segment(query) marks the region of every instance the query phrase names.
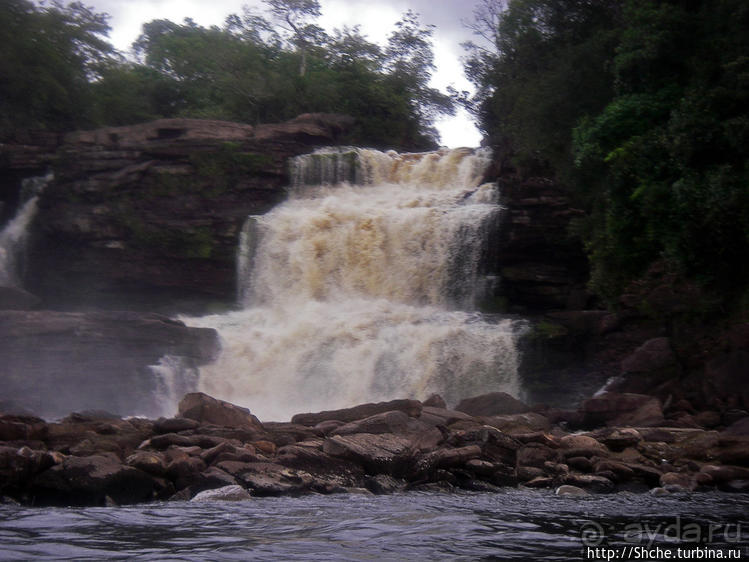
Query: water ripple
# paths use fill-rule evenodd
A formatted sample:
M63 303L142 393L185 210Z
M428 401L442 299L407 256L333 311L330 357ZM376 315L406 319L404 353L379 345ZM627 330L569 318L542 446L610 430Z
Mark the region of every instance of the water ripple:
M419 493L373 497L355 495L311 496L300 498L260 498L238 503L166 503L113 508L26 508L0 505L0 560L157 560L180 561L211 560L336 560L366 561L433 560L559 560L580 559L583 546L580 533L582 526L594 520L606 532L606 543L617 545L633 539L624 532L633 524L649 525L648 531L658 528L657 544L669 544L663 530L673 522L740 531L747 536L729 535L717 536L715 545L746 547L749 536L749 495L708 494L659 498L647 495L619 494L570 499L539 491L510 490L495 494L453 494Z

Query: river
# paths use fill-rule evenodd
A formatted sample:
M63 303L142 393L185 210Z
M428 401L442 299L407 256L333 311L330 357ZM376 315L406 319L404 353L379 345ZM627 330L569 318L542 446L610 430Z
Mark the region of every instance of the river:
M647 494L624 493L581 497L556 496L550 491L509 489L500 493L432 493L416 492L383 496L358 495L308 496L297 498L259 498L241 502L207 503L165 503L112 508L30 508L0 506L0 560L354 560L590 560L611 558L613 552L620 559L667 559L666 551L683 559L688 550L694 559L715 559L718 551L726 559L737 552L742 560L749 557L749 496L716 493L657 497Z

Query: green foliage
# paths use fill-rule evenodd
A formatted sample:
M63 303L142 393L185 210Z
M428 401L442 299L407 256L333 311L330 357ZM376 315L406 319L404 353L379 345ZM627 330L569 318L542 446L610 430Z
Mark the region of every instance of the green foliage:
M132 244L136 247L142 248L151 253L159 253L184 258L207 259L211 258L214 250L214 243L210 229L204 227L186 231L166 228L158 229L141 225L132 229Z
M593 285L603 294L613 298L629 280L641 274L651 262L664 259L686 274L728 295L742 289L749 280L745 268L736 266L749 258L749 181L746 146L749 101L748 44L745 33L748 11L737 2L718 2L695 2L688 11L681 3L658 3L634 0L625 3L623 36L615 60L617 93L601 114L580 124L575 133L576 164L592 205L593 234L588 240L593 270Z
M747 145L749 125L749 5L739 0L691 1L617 0L594 2L571 0L512 0L504 11L487 9L501 4L496 0L485 0L475 31L492 41L492 48L472 46L467 68L480 87L474 106L496 146L510 147L521 170L528 173L544 166L574 187L580 205L587 210L587 217L575 224L575 231L584 240L591 263L591 286L604 298L615 299L626 284L642 275L653 262L662 262L727 299L746 293L749 271L744 265L749 257L749 173Z
M566 336L569 334L569 330L562 325L557 323L550 322L546 320L542 320L533 325L532 331L530 337L534 339L546 340L558 338Z
M606 105L612 93L610 60L615 48L617 36L617 2L611 0L596 2L581 0L514 0L501 12L499 0L484 0L483 9L478 12L480 19L474 29L490 46L484 48L470 42L467 64L468 75L477 84L478 94L471 102L470 108L479 116L480 124L495 146L512 146L516 165L528 170L551 166L562 175L570 168L571 130L582 116L594 114Z
M108 30L107 15L93 13L81 3L73 2L66 7L56 2L39 8L25 0L4 0L0 5L0 126L0 138L8 137L17 129L30 127L60 129L70 129L91 124L91 81L97 77L99 66L111 57L114 49L103 39Z
M210 189L204 190L204 194L209 196L218 194L236 184L239 179L259 172L270 163L271 158L267 155L241 151L241 147L234 143L224 143L220 149L216 151L195 153L190 156L190 160L201 183L211 185Z
M10 137L14 131L31 127L65 131L76 128L130 124L161 117L215 118L255 124L284 121L306 112L342 112L357 118L357 127L345 141L380 147L417 149L436 147L438 137L432 123L437 115L453 111L451 98L427 86L434 67L430 27L422 27L416 14L407 12L396 26L385 49L362 38L357 28L336 30L330 35L314 23L321 14L318 0L265 0L265 16L246 7L243 15L229 14L223 26L202 27L188 18L182 24L158 19L144 24L142 33L134 45L137 61L128 60L114 51L106 39L108 15L94 13L80 3L36 5L26 0L8 0L0 5L0 124L0 137Z
M163 225L158 226L144 221L137 211L133 208L131 203L124 201L115 216L119 226L125 229L129 234L128 243L131 247L143 250L149 253L185 258L208 259L214 256L216 250L212 230L207 227L199 227L186 230Z

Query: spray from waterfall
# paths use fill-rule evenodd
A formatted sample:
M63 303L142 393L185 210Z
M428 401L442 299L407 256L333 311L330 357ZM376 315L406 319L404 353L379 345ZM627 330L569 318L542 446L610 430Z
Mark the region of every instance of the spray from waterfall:
M53 176L51 172L46 175L24 179L22 183L21 194L21 203L15 215L0 232L0 286L8 286L21 287L21 276L20 265L25 249L25 244L28 233L28 229L37 211L38 199L46 185L52 180Z
M437 391L451 404L467 396L500 389L518 395L516 325L509 319L490 321L475 311L476 287L482 286L480 264L488 231L495 226L499 210L495 184L479 184L492 155L486 150L457 149L418 154L402 154L363 149L326 149L293 160L289 200L265 215L250 217L243 230L238 253L238 286L242 310L228 314L187 319L188 324L216 328L223 339L223 352L215 364L201 368L199 387L210 394L247 406L263 419L287 419L292 413L349 406L357 403L404 397L423 399Z

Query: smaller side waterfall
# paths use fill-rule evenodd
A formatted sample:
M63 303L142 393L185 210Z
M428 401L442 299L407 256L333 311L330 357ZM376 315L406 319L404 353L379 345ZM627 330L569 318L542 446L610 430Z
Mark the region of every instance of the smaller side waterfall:
M0 232L0 286L10 286L19 287L21 283L22 272L20 271L21 261L25 250L28 228L37 212L37 205L39 197L46 186L53 178L52 172L45 175L24 179L22 183L21 203L16 214Z
M154 394L154 409L159 411L138 412L146 416L160 415L165 416L172 416L177 411L179 401L186 393L194 391L197 385L198 371L187 358L165 354L160 360L158 364L149 366L154 378L156 388Z

